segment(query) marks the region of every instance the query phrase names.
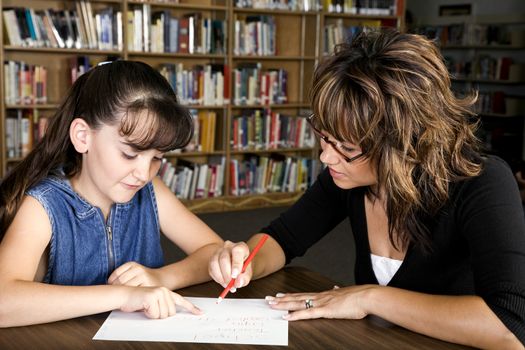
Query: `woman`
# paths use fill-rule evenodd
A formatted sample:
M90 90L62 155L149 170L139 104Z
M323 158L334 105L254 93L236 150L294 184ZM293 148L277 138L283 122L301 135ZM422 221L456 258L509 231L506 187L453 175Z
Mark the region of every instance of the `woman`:
M447 341L483 348L523 348L525 337L525 255L525 222L516 183L508 166L497 157L483 157L480 153L474 125L469 122L476 97L456 98L450 88L451 82L439 51L432 42L421 36L386 31L360 34L349 44L340 45L332 56L322 61L315 71L311 93L313 112L310 122L320 140L322 151L320 159L327 166L316 182L298 202L262 231L271 235L246 272L239 275L243 261L261 235L255 235L246 243L227 243L213 256L209 266L211 276L222 285L238 275L235 288L246 286L252 278L260 278L280 269L293 258L301 255L345 218L349 217L356 245L355 285L319 293L278 294L267 298L272 308L293 311L286 316L289 321L319 317L356 319L376 315L410 330Z

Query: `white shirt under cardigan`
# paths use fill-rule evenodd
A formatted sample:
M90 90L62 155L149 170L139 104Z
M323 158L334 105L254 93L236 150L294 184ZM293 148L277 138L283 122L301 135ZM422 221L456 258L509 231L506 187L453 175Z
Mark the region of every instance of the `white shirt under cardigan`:
M379 284L384 286L388 284L398 270L401 265L403 261L401 260L392 259L387 257L379 256L371 254L372 267Z

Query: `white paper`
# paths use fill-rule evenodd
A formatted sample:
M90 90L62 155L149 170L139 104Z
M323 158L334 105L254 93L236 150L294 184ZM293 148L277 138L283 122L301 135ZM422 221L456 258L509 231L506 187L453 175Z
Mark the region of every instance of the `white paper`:
M264 299L224 299L220 304L216 304L216 298L204 298L188 297L187 299L201 309L205 313L201 315L194 315L183 309L177 310L177 315L164 319L148 319L143 312L126 313L119 311L114 311L110 314L93 339L98 340L146 341L160 341L202 343L246 344L263 345L288 345L288 322L281 317L287 313L287 311L272 310Z

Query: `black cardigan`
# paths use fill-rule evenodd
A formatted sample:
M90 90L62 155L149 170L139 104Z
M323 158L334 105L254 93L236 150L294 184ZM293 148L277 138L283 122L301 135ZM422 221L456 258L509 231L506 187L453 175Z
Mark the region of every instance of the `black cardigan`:
M430 253L424 253L413 245L409 246L403 263L388 285L418 292L445 295L477 295L483 298L490 308L515 335L525 344L525 265L525 218L516 182L507 164L497 157L485 158L484 170L480 176L454 184L451 188L449 200L436 217L427 222L430 232L433 249ZM287 263L297 256L302 256L308 249L347 217L350 221L356 247L355 279L357 284L378 284L371 263L364 204L364 187L345 191L335 185L329 173L326 169L320 175L314 185L291 207L260 231L268 233L280 244L286 256Z

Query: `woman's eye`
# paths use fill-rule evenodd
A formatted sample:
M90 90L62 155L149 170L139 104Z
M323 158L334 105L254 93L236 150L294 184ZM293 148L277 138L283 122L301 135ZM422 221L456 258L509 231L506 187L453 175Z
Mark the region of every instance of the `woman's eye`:
M136 155L131 155L123 152L122 154L124 158L131 160L132 159L136 158Z

